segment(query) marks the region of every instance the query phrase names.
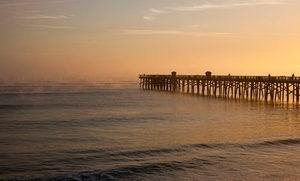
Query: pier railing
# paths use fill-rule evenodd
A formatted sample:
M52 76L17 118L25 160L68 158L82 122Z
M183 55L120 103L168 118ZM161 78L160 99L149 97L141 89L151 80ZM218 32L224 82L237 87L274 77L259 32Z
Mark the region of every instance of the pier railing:
M291 101L299 103L299 97L300 77L290 76L241 76L221 75L212 75L210 71L203 75L176 75L176 71L171 74L165 75L139 75L140 83L140 88L145 89L151 89L169 91L174 91L186 93L189 93L207 96L241 98L252 100L262 100L276 102L287 102Z
M296 82L300 82L300 77L286 76L244 76L226 76L224 75L207 77L204 75L177 75L176 78L179 79L192 79L190 78L197 79L201 79L220 80L236 80L255 81L276 81L291 82L289 83ZM172 75L148 75L142 74L144 75L139 75L140 80L141 79L146 78L172 78Z

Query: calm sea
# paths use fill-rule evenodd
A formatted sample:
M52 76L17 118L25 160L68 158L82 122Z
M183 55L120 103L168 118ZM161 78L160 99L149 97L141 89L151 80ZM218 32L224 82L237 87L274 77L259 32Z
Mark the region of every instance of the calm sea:
M176 93L141 90L137 86L124 88L108 88L104 86L75 85L53 86L1 86L0 93L0 180L300 180L300 112L298 106L288 105L278 105L239 100L228 100Z

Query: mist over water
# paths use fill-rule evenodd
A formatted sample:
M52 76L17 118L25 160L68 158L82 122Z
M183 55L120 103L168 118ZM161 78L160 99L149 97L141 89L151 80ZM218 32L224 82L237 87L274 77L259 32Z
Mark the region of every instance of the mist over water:
M8 83L0 83L0 94L36 94L41 93L39 94L52 93L76 93L83 92L81 93L93 92L97 92L101 90L102 89L133 88L137 88L138 84L134 81L126 80L128 81L115 81L111 80L113 81L105 81L107 82L99 81L94 82L92 81L71 81L73 82L65 81L58 82L52 81L39 81L35 83L18 82Z
M295 180L300 177L300 157L298 153L300 146L300 114L297 106L278 105L238 100L229 100L168 92L140 90L134 82L131 86L76 84L34 86L30 85L16 86L1 86L0 99L0 180L46 180L107 180L111 179L122 180L284 180Z

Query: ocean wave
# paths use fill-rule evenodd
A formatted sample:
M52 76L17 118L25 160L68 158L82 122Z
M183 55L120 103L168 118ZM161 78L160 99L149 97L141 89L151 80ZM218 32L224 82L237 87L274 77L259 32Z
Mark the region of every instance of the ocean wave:
M72 174L58 175L51 177L31 178L19 178L7 180L8 181L40 181L44 180L51 181L59 181L63 180L74 181L89 181L120 180L142 180L146 175L150 175L156 173L163 173L169 171L183 171L186 164L187 163L172 161L174 162L158 163L150 164L136 165L132 165L115 169L103 170L91 172L84 172ZM204 160L203 162L208 162Z
M270 148L280 146L284 147L287 146L300 146L300 139L296 138L294 139L281 139L270 141L266 141L250 143L231 143L195 144L191 144L172 147L159 148L155 148L132 150L129 148L120 147L106 148L99 148L89 149L81 148L83 149L62 150L61 154L85 155L85 159L93 159L99 155L104 156L112 158L121 157L128 159L136 158L159 157L177 155L182 155L187 154L193 150L208 151L212 150L235 149L259 149ZM61 141L84 142L91 141L89 137L89 140L82 138L83 139L75 138L77 139L67 137L63 138L55 138L57 137L49 139L52 141ZM54 124L65 124L62 122L57 122ZM80 126L80 122L73 124L79 126ZM94 141L99 141L95 139ZM88 157L91 156L91 158Z
M287 145L296 145L300 144L300 138L295 138L297 139L285 139L270 141L266 141L262 143L258 144L261 145L268 146L272 146L276 145L274 146Z
M231 143L213 144L196 144L188 145L185 147L190 147L206 149L215 149L220 148L218 149L229 148L253 148L268 147L277 146L300 145L300 138L296 138L294 139L280 139L271 141L267 141L250 143Z
M281 146L284 150L289 148L285 146L296 146L295 153L300 143L300 139L297 138L293 139L281 139L270 141L265 141L254 143L234 143L212 144L193 144L162 148L153 149L127 150L123 148L105 149L101 148L97 149L93 149L67 150L59 154L67 154L74 155L71 157L62 158L46 163L54 165L56 164L71 163L77 165L84 164L85 160L92 164L103 163L108 165L112 164L99 170L81 171L76 171L63 174L54 174L43 177L35 178L26 177L10 179L10 181L24 180L33 181L47 180L51 181L70 180L84 181L99 180L144 180L145 177L151 180L159 177L156 175L162 175L167 174L169 179L177 178L170 173L177 173L188 174L189 172L198 174L206 178L211 178L210 180L217 178L211 173L227 172L232 172L229 178L234 178L234 175L240 173L240 163L251 164L254 168L259 166L263 163L249 162L249 158L252 158L252 154L260 153L261 149L266 150L270 150L270 155L257 155L264 164L268 165L263 161L272 156L272 150L277 149L277 146ZM280 164L287 163L283 154L282 156L283 162ZM274 164L273 159L270 158L271 162L268 164ZM220 181L222 177L217 177ZM157 180L163 180L163 177L159 179ZM278 155L275 157L278 159ZM204 172L199 172L201 170Z
M141 150L133 151L119 152L111 154L108 155L113 156L117 156L134 157L138 157L153 156L167 154L167 155L169 154L176 153L185 152L186 150L178 148L165 148L163 149L157 149Z

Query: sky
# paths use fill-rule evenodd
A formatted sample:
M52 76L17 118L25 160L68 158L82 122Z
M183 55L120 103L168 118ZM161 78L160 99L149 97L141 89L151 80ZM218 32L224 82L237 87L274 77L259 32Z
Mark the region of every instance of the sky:
M201 75L210 70L215 75L269 75L291 75L300 76L300 0L160 0L0 0L0 80L5 82L56 81L95 80L99 81L118 80L138 80L138 74L169 74L172 70L180 74Z

